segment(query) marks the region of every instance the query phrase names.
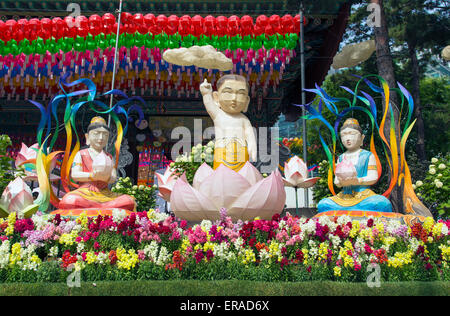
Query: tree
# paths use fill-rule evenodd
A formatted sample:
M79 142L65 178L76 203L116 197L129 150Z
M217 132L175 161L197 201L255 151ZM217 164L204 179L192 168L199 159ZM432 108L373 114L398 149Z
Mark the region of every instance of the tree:
M422 108L420 94L420 79L423 72L420 65L417 52L425 56L422 58L429 61L430 53L438 54L447 43L450 38L449 27L447 26L448 16L448 9L441 9L442 0L391 0L389 3L389 23L390 35L394 40L396 46L405 51L403 59L408 59L411 73L411 90L415 105L415 110L417 133L417 143L416 151L418 156L421 161L426 161L427 157L425 146L425 127L422 112Z

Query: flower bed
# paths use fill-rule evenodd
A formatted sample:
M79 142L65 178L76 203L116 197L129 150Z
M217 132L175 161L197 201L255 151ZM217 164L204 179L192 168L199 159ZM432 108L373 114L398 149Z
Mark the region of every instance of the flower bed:
M184 222L154 210L126 215L115 211L112 216L89 218L85 216L72 220L50 215L35 215L30 219L18 219L14 213L5 220L0 220L0 282L64 282L72 271L81 271L81 281L118 280L141 280L194 279L207 280L230 279L272 281L295 281L328 280L365 282L372 271L373 264L379 265L380 281L449 280L450 241L449 236L450 221L434 221L430 218L423 224L416 224L411 228L395 222L384 223L377 218L354 222L344 216L332 221L328 218L310 219L294 217L289 214L282 218L277 215L270 221L258 220L234 223L222 211L222 219L215 223L208 221L190 227Z

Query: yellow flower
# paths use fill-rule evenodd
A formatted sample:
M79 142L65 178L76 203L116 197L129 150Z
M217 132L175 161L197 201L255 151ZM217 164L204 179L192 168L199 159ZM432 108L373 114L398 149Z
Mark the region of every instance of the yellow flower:
M62 234L59 239L59 243L61 244L68 245L73 245L75 242L75 240L78 235L79 234L75 231L73 231L70 233Z
M16 243L12 246L11 250L11 254L9 258L10 265L14 265L19 261L22 259L21 253L22 255L22 249L20 245L20 243Z
M360 222L356 220L354 221L352 221L352 228L349 234L350 237L355 238L357 235L360 229Z
M428 233L430 233L432 230L434 223L434 219L431 217L427 217L424 222L423 225L423 229Z
M11 212L13 213L10 213L7 219L8 223L8 227L5 230L5 234L8 236L13 234L14 232L14 225L16 221L16 212Z
M442 255L442 259L448 262L450 262L450 246L440 245L439 248L441 251Z
M97 257L93 251L89 251L86 255L86 260L85 260L88 264L92 264L96 262Z
M397 268L397 267L401 268L405 265L412 263L412 258L414 254L410 249L409 251L401 253L402 252L396 252L393 257L389 258L388 261L388 266L391 267Z
M203 251L206 252L208 250L214 250L215 244L208 241L204 244L203 249Z
M246 249L243 255L242 263L245 264L247 264L251 262L255 262L256 260L255 253L250 249Z
M126 250L122 248L118 248L116 251L117 261L117 267L121 269L131 270L131 268L134 268L138 262L138 255L136 254L134 249L130 249L127 253Z
M318 250L319 259L321 259L325 261L327 260L328 251L328 247L326 243L321 243L319 246L319 252Z
M442 233L442 229L444 224L441 221L440 223L436 223L436 226L435 224L432 230L433 236L434 238L439 237Z
M76 222L82 226L83 227L87 227L88 218L85 212L84 212L77 218Z
M341 267L337 266L335 268L334 266L333 272L334 270L334 275L340 277L341 275Z

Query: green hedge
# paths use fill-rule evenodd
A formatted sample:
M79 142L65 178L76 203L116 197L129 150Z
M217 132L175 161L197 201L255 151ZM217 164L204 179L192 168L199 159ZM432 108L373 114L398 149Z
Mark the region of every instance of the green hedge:
M131 296L143 295L158 296L295 296L326 295L341 296L345 295L358 296L424 296L435 296L450 295L450 282L397 282L381 283L380 287L369 288L365 283L351 283L327 281L309 282L263 282L230 280L214 281L182 280L162 281L146 281L104 281L93 284L92 282L82 282L80 287L69 289L65 283L9 283L0 285L0 296L36 295L45 296L83 295L96 296L124 295Z
M365 282L372 271L364 265L359 271L342 268L342 275L338 278L333 275L333 268L323 264L306 267L302 265L291 265L281 269L277 263L270 266L249 266L236 262L216 261L196 263L191 260L185 263L182 270L174 269L166 269L151 262L143 262L131 270L120 269L115 266L107 264L103 265L87 265L80 273L80 280L86 282L109 281L156 280L203 280L208 281L227 280L278 282L282 281L287 282L333 281L346 282ZM37 271L23 270L17 266L0 270L0 283L7 283L22 282L26 283L45 282L65 282L71 273L61 268L57 261L49 261L41 264ZM450 269L442 269L440 273L435 267L427 271L419 264L406 266L402 268L393 268L383 264L380 268L380 282L431 281L450 281Z

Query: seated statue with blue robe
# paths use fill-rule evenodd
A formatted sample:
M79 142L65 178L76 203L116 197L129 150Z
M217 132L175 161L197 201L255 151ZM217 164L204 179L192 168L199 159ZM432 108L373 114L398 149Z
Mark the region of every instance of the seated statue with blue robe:
M336 172L334 183L337 187L342 187L342 191L336 195L328 198L322 199L318 204L318 212L335 211L364 211L387 212L392 212L392 206L389 200L384 196L375 194L369 187L376 183L378 179L377 167L375 157L371 152L361 148L364 138L364 136L357 120L353 119L347 119L344 123L340 131L341 140L347 151L343 154L339 156L337 163L341 163L344 159L352 164L357 173L344 178Z

